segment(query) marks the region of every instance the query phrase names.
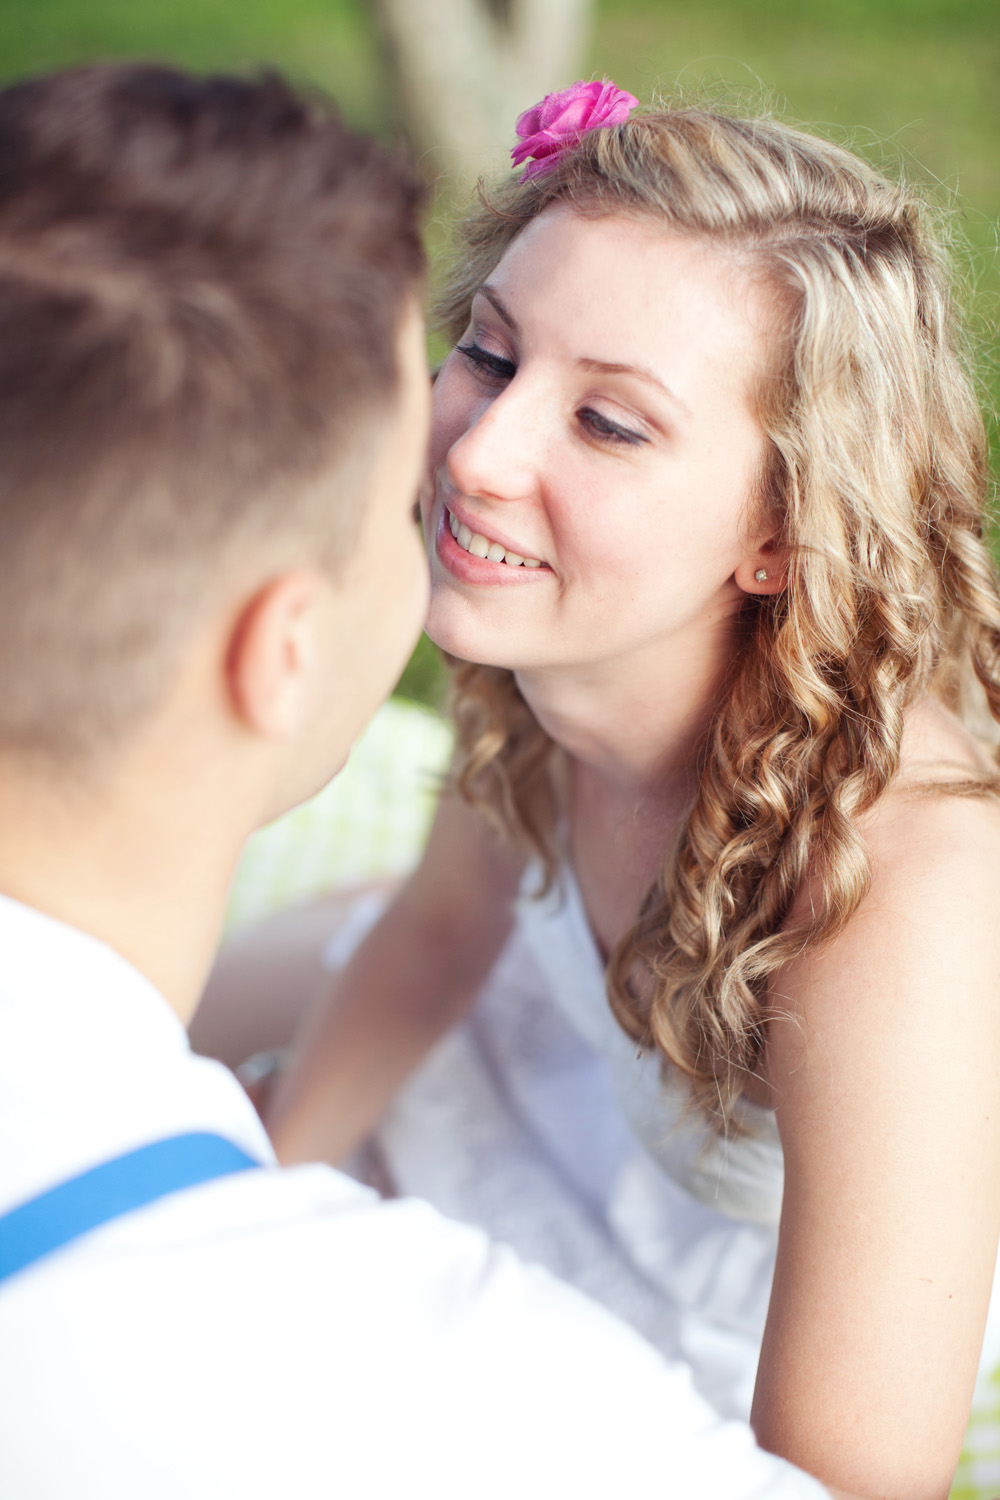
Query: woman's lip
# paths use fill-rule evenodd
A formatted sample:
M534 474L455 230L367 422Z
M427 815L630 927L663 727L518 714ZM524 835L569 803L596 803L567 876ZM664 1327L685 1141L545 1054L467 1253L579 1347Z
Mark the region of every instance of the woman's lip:
M533 553L521 549L517 544L513 544L491 531L488 536L481 528L481 524L477 523L476 518L465 514L460 504L447 501L441 501L445 508L445 521L447 525L447 512L450 511L460 525L466 525L473 534L479 534L484 536L488 543L497 543L507 551L523 557L534 557ZM542 561L541 566L547 566Z
M442 504L435 536L435 551L445 569L460 581L475 584L514 585L525 584L547 578L552 572L551 568L543 563L539 568L529 569L522 566L511 566L502 561L494 562L474 556L461 548L451 533L447 518L449 513L447 507Z

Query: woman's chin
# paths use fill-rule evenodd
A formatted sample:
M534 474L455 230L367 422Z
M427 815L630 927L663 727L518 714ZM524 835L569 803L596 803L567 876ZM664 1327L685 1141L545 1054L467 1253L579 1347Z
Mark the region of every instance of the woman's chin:
M443 654L460 662L502 668L509 664L499 659L500 653L483 648L477 649L476 644L461 634L444 633L439 637L428 629L426 633Z
M489 666L514 668L521 663L515 659L521 654L511 650L509 642L502 642L496 638L495 632L477 628L476 623L456 617L456 613L442 601L443 607L438 608L433 597L425 628L426 634L442 652L466 662Z

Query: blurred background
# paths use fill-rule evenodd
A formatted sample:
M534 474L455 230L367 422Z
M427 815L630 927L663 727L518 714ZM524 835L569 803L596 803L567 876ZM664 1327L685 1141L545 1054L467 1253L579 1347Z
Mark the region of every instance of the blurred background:
M437 190L429 231L435 258L446 253L448 220L479 174L503 168L517 112L577 78L606 74L645 102L654 94L696 93L768 103L791 120L810 126L927 185L938 204L954 212L965 299L978 352L997 468L997 409L1000 399L996 337L1000 292L997 240L1000 217L1000 8L995 0L674 0L160 0L0 0L0 75L6 80L59 65L124 57L165 59L201 70L278 66L294 80L330 91L353 122L387 137L407 134ZM441 688L435 654L424 642L399 685L401 694L434 704Z

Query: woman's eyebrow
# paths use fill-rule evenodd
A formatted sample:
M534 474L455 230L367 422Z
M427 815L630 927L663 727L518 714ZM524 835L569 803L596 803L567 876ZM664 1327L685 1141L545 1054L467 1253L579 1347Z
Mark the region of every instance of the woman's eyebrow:
M476 295L480 295L484 297L516 336L520 336L520 329L517 321L498 292L487 283L478 288Z
M653 372L641 366L625 363L603 361L591 358L581 358L576 362L585 370L606 374L624 374L636 377L654 386L663 393L688 416L692 415L690 409L682 399Z

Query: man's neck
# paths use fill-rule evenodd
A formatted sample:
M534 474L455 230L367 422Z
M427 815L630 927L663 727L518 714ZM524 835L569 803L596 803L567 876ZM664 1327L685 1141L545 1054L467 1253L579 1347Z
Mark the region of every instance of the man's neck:
M154 796L148 776L124 763L98 787L56 781L50 772L36 773L0 758L0 892L108 944L155 985L186 1026L195 1010L216 948L228 890L246 830L227 826L227 806L206 793L199 797L189 783L182 798L169 796L169 784Z

